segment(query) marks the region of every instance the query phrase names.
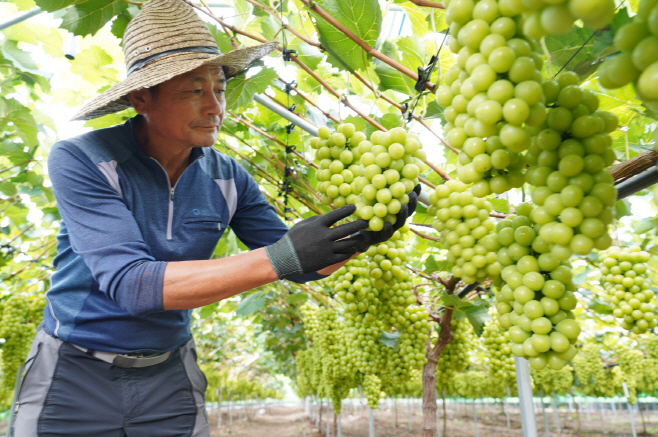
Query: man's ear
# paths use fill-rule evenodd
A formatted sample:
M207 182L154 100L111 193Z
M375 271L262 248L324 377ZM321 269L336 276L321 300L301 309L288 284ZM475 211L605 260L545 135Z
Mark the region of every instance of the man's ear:
M148 88L143 88L138 90L130 92L127 96L136 112L139 114L145 114L148 112L150 105L152 101L152 94Z

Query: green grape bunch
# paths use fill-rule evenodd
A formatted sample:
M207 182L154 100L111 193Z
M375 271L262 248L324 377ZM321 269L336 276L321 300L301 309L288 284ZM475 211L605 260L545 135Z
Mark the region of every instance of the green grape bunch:
M441 241L449 250L447 261L453 264L452 274L468 284L499 276L500 268L496 253L500 246L495 235L495 226L489 215L493 208L491 204L486 199L478 197L468 190L469 186L454 179L436 187L429 199L431 204L428 210L429 214L435 215L433 226L440 234Z
M450 39L448 48L457 55L457 62L444 75L445 82L437 91L437 103L444 108L446 140L451 146L460 150L457 176L463 183L474 183L470 190L478 197L484 197L492 193L501 194L512 188L520 188L524 182L523 170L526 164L521 153L526 150L537 127L545 122L547 114L545 98L541 84L542 78L543 55L539 44L522 36L517 17L525 8L521 0L452 0L446 2Z
M614 46L622 52L604 62L598 69L600 84L606 88L620 88L632 82L640 99L646 101L652 101L658 99L658 59L656 55L658 48L658 6L654 0L641 0L632 21L620 27L615 34L614 41Z
M377 375L371 374L366 374L363 379L363 391L365 398L366 396L368 406L373 409L378 409L380 400L382 396L382 384L380 379Z
M613 397L622 392L622 383L625 376L620 366L605 368L601 358L601 345L598 343L588 343L583 346L578 354L574 359L572 364L575 372L577 390L582 394L586 396L607 397Z
M572 311L577 307L577 300L574 294L576 287L572 280L572 268L568 260L561 260L552 253L550 245L542 238L543 227L532 223L530 216L533 211L533 205L525 203L518 206L516 210L517 215L511 215L497 224L497 238L502 247L498 252L498 260L502 268L501 275L502 283L496 295L498 318L502 327L509 330L512 354L529 359L530 366L540 371L548 365L555 370L559 370L576 355L577 350L574 345L577 340L581 330Z
M454 380L456 375L466 370L470 364L471 357L478 345L478 340L468 319L464 317L458 318L453 316L450 322L450 324L453 335L452 341L444 348L438 358L436 369L436 387L440 392L445 391L447 395L451 395L455 394Z
M380 231L386 222L394 224L396 220L396 215L409 201L409 194L419 182L418 178L425 165L426 156L416 134L408 134L404 128L396 127L387 132L374 131L368 140L363 132L356 131L352 123L345 123L338 126L337 132L331 133L327 127L321 127L318 131L319 137L311 139L311 147L317 150L315 159L319 161L319 169L316 174L323 204L332 204L336 207L354 203L357 207L356 216L369 222L369 230Z
M615 155L611 148L612 140L609 134L617 128L617 117L612 113L598 110L599 100L596 94L578 87L579 76L571 71L559 74L556 79L543 82L547 102L554 105L549 111L546 125L533 140L526 157L530 167L526 174L526 181L535 187L532 193L532 201L536 206L530 216L533 222L541 226L540 237L551 246L551 251L559 260L567 260L572 254L587 255L595 248L601 250L608 249L612 241L607 229L614 219L613 209L617 196L612 175L603 170L614 162Z
M0 404L5 404L11 399L16 375L20 367L24 362L30 349L32 341L36 333L36 328L41 321L46 300L40 295L34 296L18 293L12 295L5 300L1 302L2 313L0 319L0 337L5 340L1 347L2 355L1 368L3 377L0 386Z
M541 390L544 394L549 395L554 394L565 395L569 393L573 385L574 380L573 375L574 369L569 365L565 365L561 370L554 370L549 367L539 370L535 369L531 369L531 374L533 386L533 391Z
M487 352L487 357L488 373L494 380L499 381L503 388L508 387L513 388L516 383L516 373L514 360L511 349L508 331L501 326L499 321L497 320L495 306L491 306L489 313L493 317L485 322L481 338L484 347Z
M613 246L607 250L599 252L601 276L600 284L604 291L604 298L613 308L613 314L617 319L621 319L621 327L636 334L641 334L658 326L655 312L656 308L654 292L651 288L651 282L649 278L647 263L650 257L649 253L642 251L638 245L624 248Z

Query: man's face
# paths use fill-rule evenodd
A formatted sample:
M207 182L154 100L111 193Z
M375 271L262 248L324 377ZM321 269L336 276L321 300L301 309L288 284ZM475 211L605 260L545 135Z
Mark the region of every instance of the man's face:
M148 120L151 130L157 132L157 135L189 147L208 147L214 145L225 114L226 102L224 93L226 85L225 75L221 66L205 65L187 73L175 77L159 85L157 90L150 93L145 114Z

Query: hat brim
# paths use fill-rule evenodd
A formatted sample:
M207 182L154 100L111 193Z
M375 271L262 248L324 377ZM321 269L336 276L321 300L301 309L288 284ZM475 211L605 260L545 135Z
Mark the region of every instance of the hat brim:
M238 49L219 55L195 52L182 52L160 58L133 73L124 80L108 89L84 105L71 120L88 120L124 110L132 106L127 96L130 92L155 86L179 75L186 73L204 65L219 65L224 67L227 78L237 75L251 65L255 61L272 52L278 46L275 41L255 46Z

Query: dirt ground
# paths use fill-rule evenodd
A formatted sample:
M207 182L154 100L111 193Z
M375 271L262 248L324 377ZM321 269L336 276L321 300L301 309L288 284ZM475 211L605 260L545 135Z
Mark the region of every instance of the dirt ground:
M218 410L210 408L208 414L211 427L211 437L229 436L236 437L317 437L326 436L325 412L319 427L306 414L301 406L288 405L249 410L248 419L243 412L233 411L233 420L230 424L228 411L222 410L222 426L218 428ZM510 407L510 428L507 427L506 417L499 406L478 406L478 422L477 435L471 406L451 405L447 412L448 419L446 437L522 437L518 407ZM602 417L600 411L580 412L580 428L575 412L564 411L560 410L560 420L561 432L557 433L551 410L547 408L547 418L551 437L585 436L590 437L632 437L628 411L618 412L606 411ZM394 409L384 405L374 413L375 421L375 437L403 437L422 436L422 414L416 405L411 408L410 423L406 404L397 406L397 419L394 426ZM345 407L341 419L341 437L368 437L368 411L364 409L356 411L351 407ZM647 431L645 435L641 416L636 413L636 424L637 436L658 435L658 411L644 412ZM538 434L542 437L546 436L541 408L537 413ZM332 415L330 435L336 437Z

